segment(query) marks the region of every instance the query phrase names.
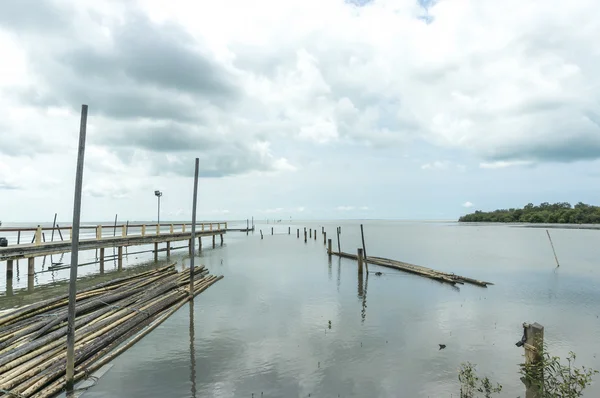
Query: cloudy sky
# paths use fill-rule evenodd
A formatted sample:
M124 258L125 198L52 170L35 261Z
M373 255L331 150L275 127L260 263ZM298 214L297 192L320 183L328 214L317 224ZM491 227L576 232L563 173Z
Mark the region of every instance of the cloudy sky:
M71 218L81 104L89 105L82 219L107 221L115 217L142 220L156 219L155 189L163 190L162 219L185 219L191 215L194 158L200 158L199 217L207 219L264 218L371 218L452 219L469 210L526 205L543 201L600 202L600 21L598 0L345 0L223 0L216 1L154 0L1 0L0 9L0 221L40 221Z

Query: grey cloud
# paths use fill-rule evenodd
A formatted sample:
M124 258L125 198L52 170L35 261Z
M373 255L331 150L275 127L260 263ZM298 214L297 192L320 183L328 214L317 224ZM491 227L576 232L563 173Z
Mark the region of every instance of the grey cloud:
M271 171L275 170L272 159L263 157L258 153L254 151L246 145L238 143L232 143L234 144L224 145L217 150L202 152L191 152L179 155L176 161L170 161L166 156L162 156L154 160L151 166L151 174L156 175L176 175L186 177L193 177L194 171L194 158L199 157L199 176L207 178L217 178L242 174L252 171Z
M196 49L194 39L177 25L171 24L157 25L149 21L147 17L133 13L125 23L113 28L112 33L113 40L109 49L104 51L84 45L67 52L59 61L64 65L70 67L76 75L91 75L98 79L117 81L124 76L138 83L145 84L165 89L172 89L187 93L221 98L228 98L237 95L232 76Z
M58 7L55 2L42 0L2 0L0 3L0 26L21 31L40 31L47 32L55 30L61 30L69 25L72 15L71 10L64 7Z
M23 41L23 45L28 55L31 67L43 83L16 93L23 102L40 107L57 106L69 106L78 109L81 103L90 104L90 111L120 119L133 119L142 118L194 122L198 121L198 113L203 107L215 106L225 109L242 95L238 90L235 77L200 50L193 38L177 25L153 23L139 11L131 7L122 14L122 21L113 21L94 18L90 20L91 27L84 34L74 26L68 25L54 36L56 41L51 40L53 33L43 32L45 36ZM108 37L98 33L102 28L111 32ZM35 15L38 9L32 6L30 12ZM13 29L19 33L19 27L15 25ZM91 39L96 33L96 41Z
M6 182L0 181L0 190L16 190L22 188L18 186L17 185Z
M172 123L168 123L164 125L145 127L141 125L133 126L129 128L120 129L108 134L98 135L94 140L100 144L116 148L122 147L141 148L154 152L175 152L188 151L191 149L196 149L200 151L205 151L213 149L220 145L219 139L209 132L190 125ZM130 151L120 151L118 156L130 157Z

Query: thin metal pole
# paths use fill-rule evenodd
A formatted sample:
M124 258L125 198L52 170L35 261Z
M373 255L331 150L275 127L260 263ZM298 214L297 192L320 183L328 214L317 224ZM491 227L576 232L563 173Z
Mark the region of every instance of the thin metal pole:
M79 139L77 165L74 199L73 220L72 226L73 230L72 236L71 259L69 290L68 313L67 338L66 384L66 388L68 392L72 392L74 385L74 359L75 325L76 293L77 268L78 264L79 236L83 175L86 133L88 106L83 104L81 110L80 132Z
M56 221L57 217L57 213L55 213L54 218L53 224L51 237L51 241L53 241L54 234L55 230Z
M194 185L193 196L192 219L191 240L192 244L191 248L190 269L190 297L194 298L193 297L194 289L194 268L195 246L196 217L197 199L198 182L199 166L199 158L195 158L195 163Z

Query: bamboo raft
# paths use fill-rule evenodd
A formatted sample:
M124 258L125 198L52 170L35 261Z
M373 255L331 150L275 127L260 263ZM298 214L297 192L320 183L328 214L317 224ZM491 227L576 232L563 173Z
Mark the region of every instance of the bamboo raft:
M486 287L489 285L493 285L493 283L457 275L451 273L447 273L421 266L399 261L385 258L368 256L366 259L366 263L378 265L418 275L453 285L457 284L463 284L468 283L482 287ZM358 256L353 254L342 252L332 252L331 254L350 259L358 260Z
M189 269L179 274L173 264L158 269L106 282L78 292L76 298L75 341L75 382L82 380L118 356L165 320L193 297L207 289L223 277L209 275L204 266L194 267L194 290L191 295L189 290L190 274ZM0 397L29 397L42 398L55 396L65 388L67 317L68 295L46 300L0 315Z

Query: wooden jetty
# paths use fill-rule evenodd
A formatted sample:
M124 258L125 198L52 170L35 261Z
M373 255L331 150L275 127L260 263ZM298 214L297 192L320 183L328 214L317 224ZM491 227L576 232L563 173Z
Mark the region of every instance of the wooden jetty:
M457 284L463 284L468 283L482 287L486 287L489 285L493 285L493 283L443 272L421 266L395 260L385 258L368 256L366 259L366 263L378 265L418 275L453 285ZM330 252L331 255L334 255L349 259L358 260L358 255L342 252Z
M104 252L106 248L117 248L117 259L118 269L122 270L123 254L123 247L154 244L154 259L158 261L158 252L164 250L170 256L172 242L181 241L186 241L190 251L192 247L190 223L176 224L103 225L87 226L81 226L80 230L91 230L95 232L95 237L89 238L82 236L79 243L79 250L99 250L100 271L103 272L105 257ZM13 260L28 259L28 275L34 275L35 258L50 255L71 252L71 227L43 227L39 226L35 228L0 228L0 236L7 232L17 233L17 240L6 247L0 247L0 262L5 260L7 264L6 271L7 280L12 280L13 268ZM220 244L223 245L223 236L227 231L227 222L222 222L196 223L196 235L201 250L202 246L202 237L212 237L212 247L216 247L216 237L220 236ZM57 231L62 240L45 241L45 231L53 231ZM30 233L34 233L30 243L22 243L23 238ZM166 243L166 249L159 249L159 244ZM63 239L64 232L68 239Z

